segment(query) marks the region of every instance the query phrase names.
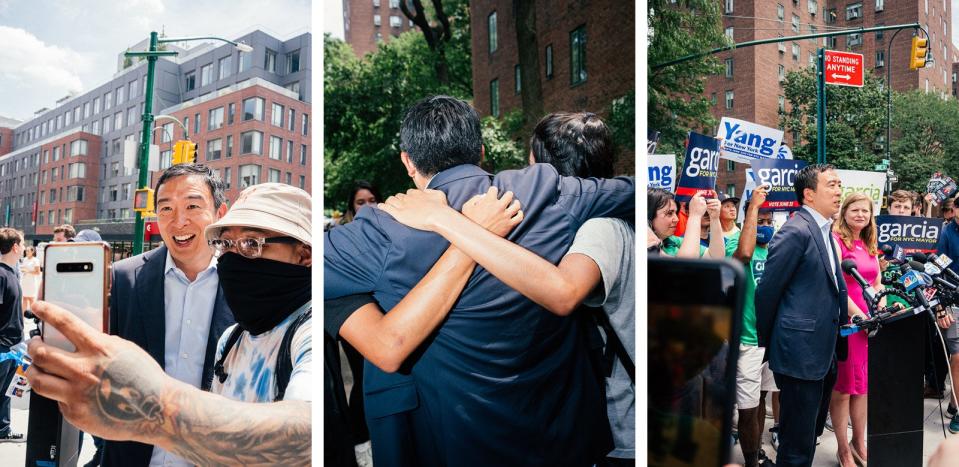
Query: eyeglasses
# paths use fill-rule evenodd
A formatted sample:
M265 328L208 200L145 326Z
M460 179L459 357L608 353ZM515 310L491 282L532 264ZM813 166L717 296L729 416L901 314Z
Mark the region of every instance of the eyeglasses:
M297 239L287 236L264 238L266 237L243 237L235 240L229 239L212 239L207 242L217 252L218 256L231 251L235 251L246 258L253 259L259 258L262 254L262 249L264 244L292 244L301 243Z

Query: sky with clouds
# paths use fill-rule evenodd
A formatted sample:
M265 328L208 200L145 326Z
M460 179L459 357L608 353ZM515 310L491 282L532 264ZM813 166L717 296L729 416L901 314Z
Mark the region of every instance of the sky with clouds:
M118 54L133 45L148 38L150 30L165 31L168 36L214 35L232 39L257 28L283 39L310 31L311 13L311 0L121 0L0 0L0 115L23 120L29 119L40 108L54 106L56 100L73 91L82 93L109 80L116 71ZM342 0L318 0L338 3Z

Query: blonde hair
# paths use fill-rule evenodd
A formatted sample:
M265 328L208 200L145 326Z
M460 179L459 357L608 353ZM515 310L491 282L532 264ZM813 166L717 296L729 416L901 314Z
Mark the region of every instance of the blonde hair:
M845 217L847 211L852 204L861 201L867 201L869 207L870 215L868 224L862 229L859 236L865 245L870 255L873 256L878 256L877 228L874 213L874 205L872 199L862 193L857 192L849 195L843 202L841 207L839 219L834 225L833 231L838 233L843 243L847 249L852 249L854 240L852 228L847 223Z

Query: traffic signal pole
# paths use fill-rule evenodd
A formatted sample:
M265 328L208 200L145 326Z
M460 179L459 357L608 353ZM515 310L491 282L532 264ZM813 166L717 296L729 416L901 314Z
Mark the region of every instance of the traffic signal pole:
M817 163L822 164L826 163L826 95L825 72L825 48L819 48L817 58L817 135Z
M157 59L158 36L157 31L152 31L150 37L149 55L147 57L146 91L143 116L142 117L142 130L138 161L138 189L147 188L149 173L149 149L152 138L153 117L152 112L155 68ZM143 243L145 226L142 211L135 211L135 224L132 255L140 255L143 251Z

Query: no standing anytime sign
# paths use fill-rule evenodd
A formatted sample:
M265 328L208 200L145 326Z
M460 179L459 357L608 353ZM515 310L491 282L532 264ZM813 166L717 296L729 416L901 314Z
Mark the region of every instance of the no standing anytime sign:
M854 53L826 50L824 60L824 71L825 83L828 84L857 87L863 87L863 55Z

